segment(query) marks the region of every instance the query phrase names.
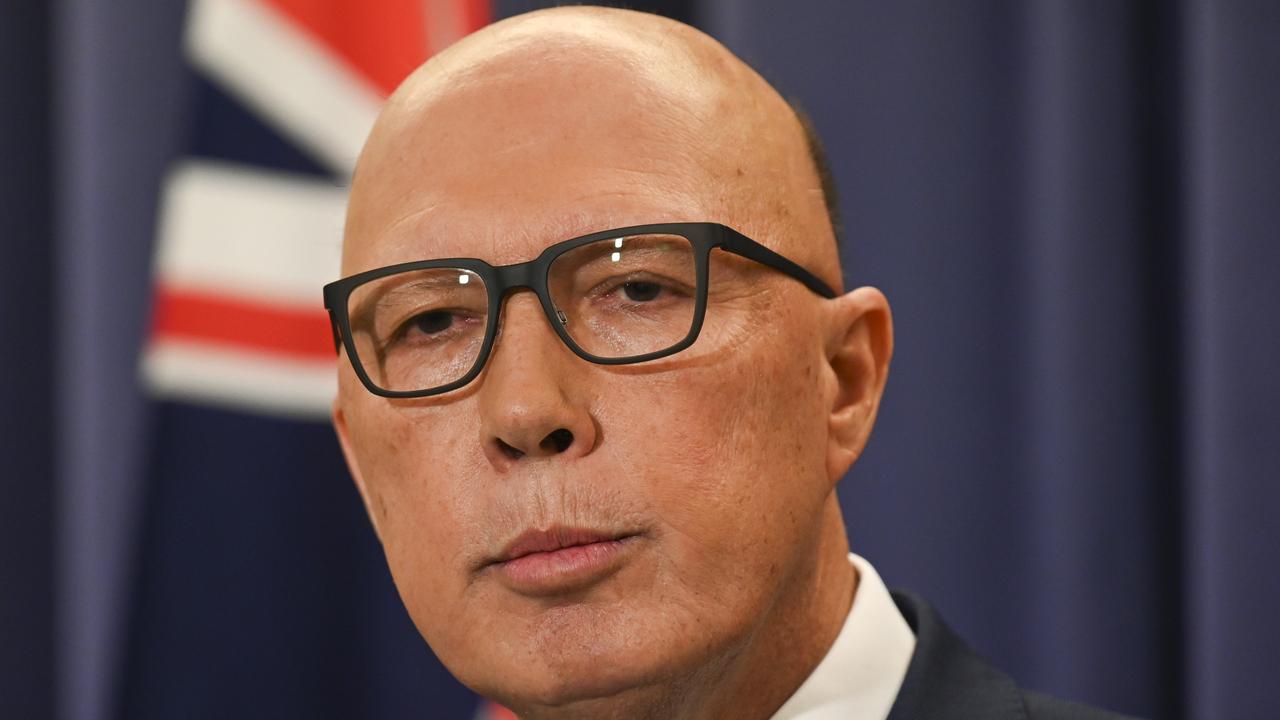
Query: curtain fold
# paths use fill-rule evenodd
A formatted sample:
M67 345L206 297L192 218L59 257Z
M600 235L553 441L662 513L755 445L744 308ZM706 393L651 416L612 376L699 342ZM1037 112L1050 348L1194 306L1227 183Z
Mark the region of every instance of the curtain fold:
M1183 30L1187 89L1185 112L1185 270L1182 276L1184 383L1189 398L1181 419L1185 439L1183 583L1169 592L1184 592L1187 611L1184 620L1188 714L1195 718L1269 716L1277 705L1277 689L1266 669L1280 653L1280 624L1272 617L1280 594L1280 577L1274 571L1280 532L1273 510L1280 505L1280 363L1280 286L1275 279L1280 257L1280 84L1269 80L1280 67L1280 5L1260 2L1218 3L1188 2Z
M28 1L0 4L0 137L0 326L7 344L0 356L0 584L0 706L0 717L39 718L51 716L53 704L54 563L53 543L54 489L50 481L55 463L52 398L55 388L52 366L55 330L51 305L54 255L48 239L53 221L51 197L50 77L47 68L37 61L49 53L50 12L43 2Z

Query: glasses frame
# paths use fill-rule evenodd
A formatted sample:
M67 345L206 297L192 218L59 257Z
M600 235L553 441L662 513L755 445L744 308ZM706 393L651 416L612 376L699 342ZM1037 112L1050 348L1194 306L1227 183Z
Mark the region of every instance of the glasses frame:
M323 289L324 305L330 315L336 353L345 348L356 375L371 393L385 398L417 398L442 394L469 384L484 368L495 342L504 298L512 291L527 288L535 293L550 325L567 347L583 360L602 365L634 364L669 356L687 348L695 342L701 330L707 304L709 259L711 250L718 248L759 263L790 276L824 298L833 298L837 295L826 283L798 264L725 225L711 222L679 222L639 225L596 232L550 245L531 261L499 266L474 258L447 258L406 262L363 272L326 284ZM643 354L617 358L596 356L580 348L559 321L547 284L551 265L561 254L587 244L622 237L646 234L678 235L689 241L694 253L697 286L693 319L689 333L680 341L665 349ZM350 323L348 302L354 289L368 282L395 274L435 268L454 268L474 272L484 282L489 302L484 340L472 368L455 382L424 390L395 391L378 387L367 374L356 350Z

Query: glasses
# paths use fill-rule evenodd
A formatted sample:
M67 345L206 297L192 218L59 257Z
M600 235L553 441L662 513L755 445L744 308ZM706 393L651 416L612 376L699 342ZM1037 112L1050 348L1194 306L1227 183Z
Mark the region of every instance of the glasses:
M339 350L344 346L357 376L372 394L391 398L425 397L464 387L480 373L494 345L503 298L514 289L529 288L537 295L552 329L574 353L585 360L606 365L638 363L669 356L692 345L702 329L708 301L709 254L716 248L768 266L797 280L825 299L837 294L808 270L725 225L703 222L640 225L599 232L550 245L533 261L495 267L475 258L450 258L409 262L367 271L327 284L323 290Z

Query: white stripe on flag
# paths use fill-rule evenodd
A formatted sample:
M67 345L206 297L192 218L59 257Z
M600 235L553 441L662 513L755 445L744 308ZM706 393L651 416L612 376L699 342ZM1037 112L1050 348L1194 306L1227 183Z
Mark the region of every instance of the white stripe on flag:
M217 163L189 161L176 167L165 186L155 268L157 303L173 293L212 298L270 312L314 313L323 331L322 284L338 277L346 192L322 181ZM325 418L335 392L335 358L290 352L287 348L254 347L253 340L238 343L227 337L200 337L198 328L183 328L196 334L167 335L154 330L144 354L142 372L145 385L156 395L284 416Z
M146 386L157 395L238 410L249 410L269 415L316 420L327 419L336 390L335 361L304 361L209 344L160 338L151 342L143 362L143 379Z
M322 181L219 163L188 161L177 166L167 180L162 206L155 272L157 281L165 286L226 296L241 297L257 302L321 308L321 285L338 278L346 191Z
M288 136L313 153L316 158L337 174L349 177L365 139L384 100L375 86L272 8L254 0L193 0L190 8L186 39L187 52L194 65L203 69Z

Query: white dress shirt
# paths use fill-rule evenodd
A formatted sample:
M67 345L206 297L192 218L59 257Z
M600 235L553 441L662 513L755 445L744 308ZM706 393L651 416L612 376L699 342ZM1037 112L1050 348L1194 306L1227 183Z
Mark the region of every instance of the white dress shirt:
M916 642L914 634L897 608L886 586L870 563L858 555L850 553L849 559L858 571L859 579L851 608L842 628L828 652L807 679L774 715L772 720L884 720L891 710L906 673Z

